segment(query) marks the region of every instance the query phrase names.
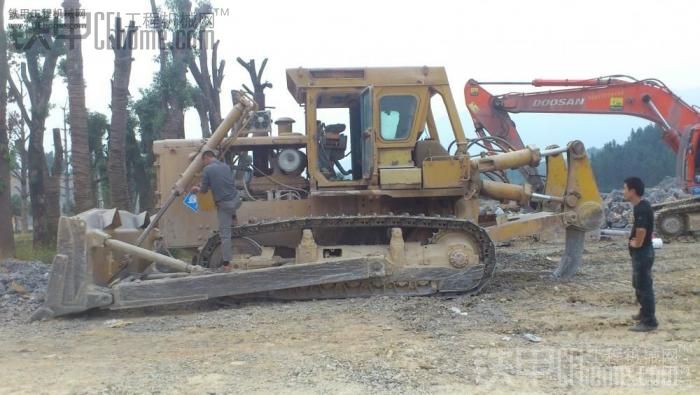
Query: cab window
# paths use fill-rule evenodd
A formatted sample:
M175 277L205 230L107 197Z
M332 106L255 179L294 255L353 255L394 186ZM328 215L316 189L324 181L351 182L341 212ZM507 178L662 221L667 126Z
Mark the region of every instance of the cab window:
M417 106L417 100L415 96L409 95L390 95L381 97L379 104L380 114L380 134L382 139L387 140L405 140L410 136Z

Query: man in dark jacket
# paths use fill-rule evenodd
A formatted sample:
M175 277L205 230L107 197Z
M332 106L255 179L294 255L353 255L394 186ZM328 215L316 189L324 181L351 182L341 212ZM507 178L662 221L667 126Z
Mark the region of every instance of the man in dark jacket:
M647 200L642 199L644 192L644 185L641 179L635 177L625 178L623 191L625 199L633 204L634 221L629 241L629 252L632 259L633 273L633 283L637 300L641 307L639 313L632 317L640 322L629 329L633 331L640 332L654 331L658 325L655 315L655 300L653 288L652 269L655 255L652 243L652 237L654 222L654 215L652 207Z
M232 258L231 239L231 228L236 210L240 207L241 203L239 195L236 189L232 172L228 165L216 159L216 153L211 150L205 150L202 154L202 159L204 166L200 185L192 187L191 193L206 193L211 189L216 203L220 237L221 238L222 258L222 270L227 271L231 269L230 262Z

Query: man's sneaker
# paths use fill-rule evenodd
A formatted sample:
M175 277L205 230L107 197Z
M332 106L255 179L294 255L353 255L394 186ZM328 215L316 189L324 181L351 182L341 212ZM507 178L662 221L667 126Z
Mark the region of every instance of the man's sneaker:
M629 328L630 331L637 332L648 332L656 330L658 327L658 325L651 325L643 323L639 323Z

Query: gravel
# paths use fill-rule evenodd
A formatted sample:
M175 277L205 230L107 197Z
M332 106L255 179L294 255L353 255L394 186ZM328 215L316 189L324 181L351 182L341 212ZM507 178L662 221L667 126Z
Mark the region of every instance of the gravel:
M557 282L548 277L563 249L561 243L516 242L511 246L497 249L498 267L493 279L480 294L433 297L378 297L357 299L280 302L223 300L119 311L93 311L74 316L26 324L26 320L39 303L32 303L32 295L42 295L49 267L41 263L8 261L0 264L0 332L0 347L8 350L0 369L7 372L40 368L46 374L3 385L18 392L28 392L29 385L46 392L95 393L361 393L464 393L478 385L482 392L522 391L559 393L572 390L554 375L517 358L529 356L528 351L581 350L593 347L590 358L604 357L609 344L637 347L626 330L628 312L634 308L627 266L617 262L627 259L624 242L587 244L586 264L573 282ZM659 277L660 303L668 305L675 294L664 290L664 286L691 294L698 291L697 284L676 277L684 267L696 269L697 251L683 245L676 245L665 251L665 265L672 270ZM675 328L647 340L654 347L671 347L669 336L690 346L697 337L693 326L678 327L687 320L693 302L685 296L672 302L684 304L672 316L667 305L663 310L668 327ZM682 262L671 260L670 253L686 256ZM26 293L16 292L21 284Z
M26 322L33 311L43 303L49 275L50 266L39 261L29 261L5 260L0 263L0 323L17 322Z

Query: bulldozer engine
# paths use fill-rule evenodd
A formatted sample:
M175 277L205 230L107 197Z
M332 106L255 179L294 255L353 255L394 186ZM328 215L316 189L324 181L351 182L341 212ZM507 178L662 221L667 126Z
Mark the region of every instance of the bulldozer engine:
M305 131L295 132L291 118L277 119L278 133L261 133L271 123L244 94L209 140L164 140L154 143L160 209L153 215L136 215L118 210L93 210L60 220L58 253L55 257L45 304L34 316L38 319L99 308L118 309L197 301L226 296L301 299L478 292L489 282L496 265L494 242L550 230L567 230L567 252L556 275L569 278L580 264L583 232L597 228L602 220L602 206L585 150L580 141L543 150L533 147L496 155L470 155L444 69L435 67L347 69L287 69L288 90L305 112ZM243 201L231 230L235 272L217 273L222 260L215 205L210 193L198 195L196 205L183 193L201 177L201 151L217 148L220 160L230 165ZM544 193L535 193L530 185L513 185L487 179L490 172L537 165L545 158L549 175ZM500 224L479 213L479 196L522 204L539 201L544 209ZM448 113L449 136L439 134L430 102L440 99ZM169 250L186 250L193 256L189 263L171 256ZM452 138L459 149L450 155L441 139ZM327 114L342 114L341 122Z

